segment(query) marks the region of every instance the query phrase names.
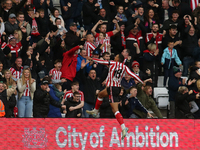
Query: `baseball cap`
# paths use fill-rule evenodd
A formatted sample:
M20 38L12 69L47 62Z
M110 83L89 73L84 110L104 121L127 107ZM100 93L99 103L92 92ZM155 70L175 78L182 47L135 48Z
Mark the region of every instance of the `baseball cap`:
M78 25L74 22L70 23L70 26L76 26Z
M41 84L42 85L49 84L49 82L45 79L44 79Z
M99 49L96 48L93 52L93 55L99 55L100 54Z
M12 12L9 16L9 18L16 18L16 15L13 13Z

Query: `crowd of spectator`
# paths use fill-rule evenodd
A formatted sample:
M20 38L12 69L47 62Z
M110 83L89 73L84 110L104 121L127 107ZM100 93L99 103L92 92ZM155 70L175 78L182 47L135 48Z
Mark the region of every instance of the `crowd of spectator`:
M105 88L109 66L104 65L93 62L91 58L103 59L111 62L118 53L124 56L124 64L128 66L132 71L144 81L143 85L126 73L121 82L122 87L119 97L119 110L124 118L142 118L153 117L149 110L153 111L156 118L164 118L161 113L153 96L153 90L158 84L158 76L164 76L163 87L167 87L169 94L169 101L170 105L169 118L200 118L200 31L200 6L198 6L192 11L189 0L60 0L60 6L54 7L53 0L1 0L0 13L0 117L32 117L41 118L46 117L59 118L63 116L67 118L94 117L86 113L86 110L92 110L95 106L96 99L99 92ZM99 117L104 118L110 118L114 117L111 109L109 97L104 99L100 109Z

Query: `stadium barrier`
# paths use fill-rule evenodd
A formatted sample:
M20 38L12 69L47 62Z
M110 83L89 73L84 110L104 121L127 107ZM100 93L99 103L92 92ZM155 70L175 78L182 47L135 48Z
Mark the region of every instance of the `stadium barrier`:
M48 118L44 119L26 118L9 118L11 119L1 118L0 133L0 149L16 150L27 149L48 149L46 150L55 149L53 150L62 149L78 149L87 150L96 148L101 150L110 149L120 150L125 149L143 149L147 150L156 149L182 149L187 150L200 149L200 120L186 119L124 119L126 125L129 129L128 134L124 140L121 140L121 128L116 119L72 119L62 118L58 119Z

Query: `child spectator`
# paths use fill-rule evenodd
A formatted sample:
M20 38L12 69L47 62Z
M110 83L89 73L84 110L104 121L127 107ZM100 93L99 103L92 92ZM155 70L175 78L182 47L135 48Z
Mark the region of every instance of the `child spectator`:
M123 6L118 6L117 13L117 15L115 17L119 23L119 21L127 22L127 19L124 13L124 9Z
M65 116L67 118L77 118L81 117L82 112L81 108L72 110L73 111L70 111L70 107L75 107L80 104L80 102L81 94L79 92L75 91L73 94L73 99L71 98L64 102L64 105L66 105L66 110L67 112Z
M55 84L54 86L54 90L55 92L57 97L60 98L59 102L61 103L63 99L65 92L66 94L66 90L64 91L62 91L62 86L59 84Z
M173 66L175 66L175 61L180 67L182 64L182 63L179 58L177 53L176 49L172 48L174 47L174 43L173 41L169 41L168 43L168 47L164 49L164 52L161 59L161 65L164 65L164 83L163 81L164 86L166 86L166 82L168 77L171 76L173 76Z

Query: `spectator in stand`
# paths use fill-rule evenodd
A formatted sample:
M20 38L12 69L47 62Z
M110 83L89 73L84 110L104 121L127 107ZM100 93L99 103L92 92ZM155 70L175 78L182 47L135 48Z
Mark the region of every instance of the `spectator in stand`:
M60 18L56 18L55 21L55 23L58 29L57 34L57 35L61 34L62 35L66 33L67 31L64 26L60 25L62 24L62 20Z
M160 60L158 56L159 52L159 49L155 48L157 47L156 44L152 43L151 43L147 46L148 48L149 49L144 51L143 60L144 61L143 64L144 64L143 67L143 71L145 71L149 69L151 72L151 76L149 77L151 77L153 82L153 86L155 87L157 86L158 74L158 65L160 62Z
M195 28L190 24L185 30L185 32L183 38L182 46L183 48L182 52L183 56L183 76L187 76L188 74L188 68L193 65L194 61L193 56L192 58L193 54L192 55L194 48L198 46L199 31L198 33L195 33Z
M116 18L119 23L119 21L126 22L127 22L127 19L125 14L124 13L124 7L122 6L118 6L117 11L117 15L116 13L115 20Z
M2 36L5 30L5 25L3 20L0 16L0 38ZM2 44L2 41L0 39L0 44Z
M134 44L132 43L137 43L140 50L143 51L145 50L145 43L143 38L143 34L147 33L146 32L144 25L141 24L143 23L141 23L139 18L137 18L134 23L132 23L128 26L126 27L124 31L126 39L126 47L127 49L131 49L131 53L133 57L133 60L138 60L138 59L140 55L139 54L141 53L136 53L136 47L132 45ZM141 30L138 29L140 28ZM129 43L131 44L128 44Z
M152 82L152 79L148 79L144 81L144 84L140 83L138 83L135 79L137 90L137 95L138 101L139 99L141 103L147 110L151 109L158 118L163 118L163 117L160 111L157 107L155 102L151 96L152 94L152 87L148 85L145 84L148 82ZM147 114L136 109L135 109L132 111L140 117L143 118L147 118Z
M62 61L60 60L56 60L54 63L54 67L56 68L51 69L49 73L49 75L51 78L53 83L65 82L66 80L65 79L61 79L62 73L60 70L61 70L62 65Z
M11 102L10 104L9 99L15 91L16 89L16 84L17 83L13 82L12 88L10 88L6 89L4 84L3 81L5 80L1 80L0 83L0 99L3 103L5 107L5 117L11 117L9 111L10 113L10 107L9 109Z
M79 92L79 93L81 96L80 100L80 104L74 107L70 107L69 110L71 111L82 108L84 105L84 93L83 92L79 90L79 83L76 81L75 81L71 83L71 90L69 90L65 93L62 101L61 104L64 104L65 101L68 101L68 99L73 98L73 93L75 92Z
M61 111L59 107L55 106L50 104L49 107L49 111L47 117L54 118L62 118L61 113ZM49 87L50 89L49 94L51 97L52 98L56 101L60 103L61 103L60 99L61 98L56 95L57 93L58 95L56 87L52 84L52 80L49 78L48 77Z
M151 9L157 14L159 9L158 10L159 6L156 2L155 4L156 1L152 0L147 0L144 4L144 8L145 12L149 12L147 11Z
M60 14L58 9L54 8L51 16L52 21L55 26L56 24L56 18L60 18L61 22L61 26L64 27L65 27L64 23L65 23L61 15Z
M3 20L6 21L8 20L10 14L13 13L15 14L20 11L21 8L23 7L27 0L23 0L17 5L13 5L13 4L12 0L7 0L3 1L1 6L0 13L2 17Z
M84 117L88 118L91 117L90 115L86 113L86 110L90 110L95 107L96 99L97 94L100 92L100 84L97 79L96 76L96 71L94 70L90 70L90 71L87 78L86 77L83 72L84 67L87 65L87 64L88 63L83 61L81 64L81 71L80 69L82 76L81 76L82 78L82 82L84 86L84 96L85 100L83 109L83 113Z
M110 43L110 37L116 34L120 31L119 24L118 26L117 20L113 20L113 23L117 24L116 25L116 29L112 31L108 32L106 32L107 28L107 25L103 23L105 22L101 20L99 20L92 29L91 31L93 34L95 38L95 41L98 42L99 42L99 33L96 32L97 27L99 26L99 30L101 34L102 33L106 34L106 39L105 46L102 51L102 53L107 52L107 47Z
M9 15L8 21L5 22L5 31L8 36L9 36L9 35L14 33L14 31L18 29L18 26L16 22L16 15L12 13L12 14Z
M111 44L114 50L114 54L116 55L122 52L123 49L126 49L126 39L124 31L125 29L125 24L123 22L119 22L120 30L120 32L119 32L115 35L111 37Z
M48 11L48 9L51 10L53 9L53 4L52 0L34 0L33 2L33 6L34 5L36 10L38 11L38 9L43 9L44 11L44 15L47 20L49 15L47 14L49 14Z
M78 50L79 48L83 48L83 46L77 46L64 53L63 54L62 68L61 69L62 74L61 78L63 78L67 80L68 81L63 84L63 90L68 89L66 90L70 90L71 89L71 85L70 85L74 78L75 78L76 74L77 59L78 55Z
M48 33L50 29L49 28L51 24L49 16L46 17L45 14L45 10L41 8L39 9L38 9L36 13L36 17L35 18L38 26L38 30L40 34L42 37L43 38L45 38Z
M131 13L133 18L134 19L135 19L139 18L142 23L144 24L144 8L142 6L138 6L140 7L136 8L136 11L133 13Z
M164 49L164 51L162 55L161 61L161 65L164 65L164 78L163 85L166 86L166 82L168 77L173 76L173 66L177 65L176 64L180 66L182 66L182 63L179 58L177 52L175 48L174 50L174 43L173 41L169 41L168 43L168 47Z
M99 7L100 5L93 0L86 0L88 1L84 3L83 6L82 10L83 12L83 21L85 30L88 30L88 34L91 34L91 30L93 26L95 23L97 15L99 11Z
M165 33L167 34L162 38L163 49L164 49L168 46L168 42L171 41L175 42L174 43L174 47L177 51L177 53L180 59L182 60L181 51L182 40L180 40L180 38L177 33L177 26L175 25L171 25L169 28L169 32Z
M182 18L186 15L191 15L192 11L189 5L185 3L181 2L179 1L181 0L172 0L172 3L175 8L176 9L181 13L179 14L180 16L178 17Z
M198 46L195 47L193 51L193 55L194 61L200 61L200 37L198 40Z
M20 26L24 26L26 28L27 36L29 36L31 32L31 27L29 23L24 20L24 13L23 12L19 12L18 11L17 16L16 20L17 18L17 23L20 28L22 27Z
M139 62L135 61L133 61L132 66L132 70L136 75L140 77L140 79L144 81L145 80L149 78L150 78L151 74L151 72L148 68L145 72L145 73L140 70L140 66Z
M169 0L163 0L162 3L162 8L160 5L159 8L160 6L159 10L160 8L159 12L158 16L159 14L159 21L160 19L159 23L161 24L165 23L163 22L167 20L172 16L172 11L175 9L169 5Z
M175 9L172 13L171 19L170 17L168 20L164 21L163 26L163 28L162 29L166 31L168 31L171 25L176 25L179 33L181 31L180 27L182 23L182 22L179 18L179 12L176 10Z
M68 32L66 34L65 41L66 47L68 50L71 49L76 46L80 44L82 44L83 46L84 39L85 35L86 37L87 31L84 30L82 34L82 36L81 38L80 31L81 30L77 31L77 24L74 22L73 21L70 25Z
M31 73L29 69L24 69L22 75L22 77L17 81L18 95L19 100L18 101L18 117L32 117L33 101L34 91L35 93L36 88L36 84L35 79L32 79L31 77Z
M22 64L22 60L19 56L18 58L16 58L15 62L13 66L13 68L12 66L9 70L11 71L13 79L16 81L22 76L23 68Z
M70 107L75 107L80 104L80 102L81 94L79 92L75 91L73 94L72 98L70 98L66 101L64 103L66 106L66 112L67 110L65 117L66 118L80 118L82 113L82 112L81 108L70 111Z
M132 111L135 109L141 112L142 114L142 112L146 114L147 117L147 114L150 118L154 118L153 117L148 111L141 103L137 98L136 95L137 97L137 88L134 86L129 88L129 94L130 92L129 98L128 100L130 104L130 108L131 114L129 118L139 118L141 117L137 115Z
M147 12L145 22L145 26L147 30L147 32L151 32L151 30L153 26L153 24L157 23L156 22L154 14L155 16L154 11L153 9L149 9Z
M194 115L192 113L196 112L197 110L198 112L199 106L198 108L197 104L193 101L196 100L198 101L200 96L199 93L195 94L194 95L192 90L188 91L188 88L185 86L180 86L177 93L175 97L176 113L176 118L185 119L194 119ZM191 109L191 105L193 106Z
M135 82L133 78L128 74L126 72L125 77L123 77L121 82L121 86L127 91L130 87L135 86Z
M170 107L170 111L169 118L175 118L175 96L177 92L179 87L182 86L184 86L186 83L186 78L181 78L182 74L182 73L181 69L178 68L174 66L173 69L174 76L169 77L168 85L169 91L169 97Z
M33 107L33 117L38 118L46 118L49 111L49 105L52 104L52 105L57 107L59 108L66 109L66 106L54 100L49 94L50 89L48 85L49 81L48 83L48 79L49 78L45 77L42 82L39 88L38 87L34 94Z
M87 54L86 55L90 57L92 56L93 52L94 51L96 47L94 41L94 36L92 34L88 34L86 37L86 41L84 45L84 49L85 49Z

